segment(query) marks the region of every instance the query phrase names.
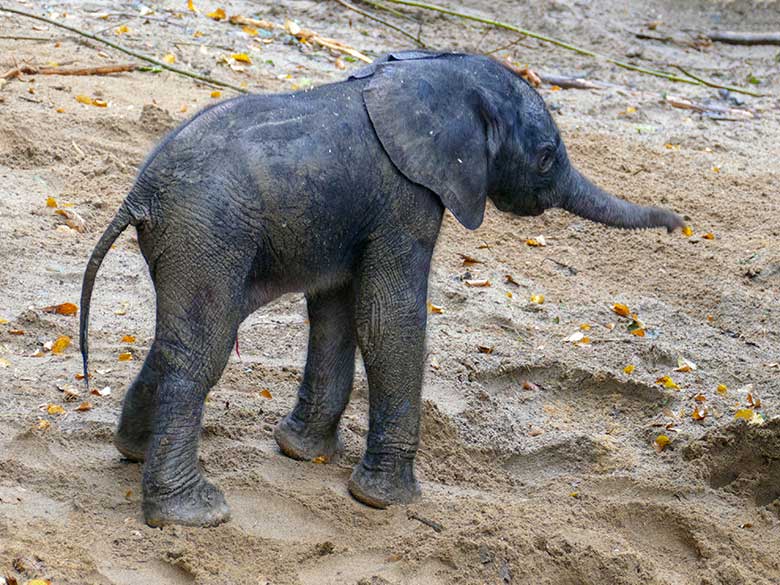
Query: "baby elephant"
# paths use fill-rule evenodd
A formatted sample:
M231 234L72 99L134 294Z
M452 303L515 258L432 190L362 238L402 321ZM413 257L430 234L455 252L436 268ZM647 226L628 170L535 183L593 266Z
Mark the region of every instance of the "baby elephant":
M116 448L128 459L143 462L143 509L147 524L217 525L230 517L222 492L205 478L198 467L198 442L206 395L219 379L235 341L239 324L252 312L284 293L305 292L310 324L307 360L295 407L278 425L274 436L283 453L296 459L332 458L340 449L338 426L353 386L355 347L360 347L368 380L370 411L366 451L348 483L356 499L375 507L411 502L421 494L413 469L419 438L426 318L426 292L431 259L445 207L469 230L481 225L487 197L501 210L528 217L558 206L588 219L623 228L680 227L683 221L671 211L634 205L600 190L570 165L564 144L540 96L519 75L488 57L449 53L406 52L390 54L344 81L297 93L241 96L209 107L169 134L145 161L130 192L93 251L83 279L80 343L86 375L89 304L97 271L111 244L132 223L156 289L156 335L140 372L126 393L115 439Z

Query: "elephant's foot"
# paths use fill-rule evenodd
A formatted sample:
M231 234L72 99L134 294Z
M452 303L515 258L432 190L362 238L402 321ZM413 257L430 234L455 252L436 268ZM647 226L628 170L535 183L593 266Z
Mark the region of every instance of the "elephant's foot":
M322 462L330 462L344 449L336 431L316 432L306 425L288 415L278 424L274 432L274 437L283 454L293 459L310 461L315 460Z
M171 495L162 496L144 493L143 509L146 523L150 526L157 527L173 524L207 527L216 526L230 519L230 510L221 491L215 486L200 476L197 482L192 486L181 492Z
M114 447L127 459L134 462L144 462L146 448L149 442L150 434L138 434L124 433L120 430L114 435Z
M394 504L409 504L420 498L421 493L419 485L414 475L413 460L401 461L390 467L367 464L365 458L354 469L348 485L349 491L359 501L369 506L382 509Z

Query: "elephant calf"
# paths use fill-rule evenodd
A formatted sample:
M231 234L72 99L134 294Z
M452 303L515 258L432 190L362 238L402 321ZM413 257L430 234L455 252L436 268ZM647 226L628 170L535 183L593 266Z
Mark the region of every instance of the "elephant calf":
M481 225L487 197L501 210L528 217L558 206L585 218L623 228L680 227L683 221L671 211L634 205L600 190L570 165L561 137L540 96L519 75L488 57L406 51L389 55L340 82L289 94L241 96L209 107L169 134L145 161L130 192L93 251L83 279L80 346L87 373L87 327L91 295L97 270L114 240L132 223L156 290L156 333L143 367L126 394L114 444L126 458L143 462L143 509L147 524L217 525L230 517L223 494L199 470L197 452L205 397L225 368L240 323L252 312L285 292L304 291L310 320L307 360L296 406L278 426L274 436L284 454L297 459L330 458L339 451L338 425L353 386L355 348L360 347L368 379L370 412L366 451L350 478L349 489L356 499L375 507L411 502L421 493L413 471L419 436L425 334L427 283L431 259L445 207L469 230Z

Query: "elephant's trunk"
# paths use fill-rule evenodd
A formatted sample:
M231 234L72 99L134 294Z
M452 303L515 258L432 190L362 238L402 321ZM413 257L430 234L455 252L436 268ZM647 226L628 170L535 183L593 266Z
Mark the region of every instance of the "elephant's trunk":
M657 227L664 227L670 232L677 228L682 228L684 224L683 220L676 214L668 210L655 207L640 206L614 196L604 191L592 183L577 170L572 167L568 183L562 195L561 207L572 213L587 219L615 227L630 229L641 229Z

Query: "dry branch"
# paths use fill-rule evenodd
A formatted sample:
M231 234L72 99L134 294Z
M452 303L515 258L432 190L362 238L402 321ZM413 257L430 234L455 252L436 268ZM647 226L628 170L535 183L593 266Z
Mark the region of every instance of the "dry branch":
M75 68L68 69L56 67L36 67L24 64L14 68L0 76L0 78L8 79L17 77L21 74L34 75L52 75L75 76L106 75L124 72L129 72L137 69L139 65L133 64L111 65L106 66Z
M598 90L607 88L609 85L605 83L597 82L581 78L574 78L543 74L539 73L539 78L545 83L559 87L563 89L575 89Z
M603 54L551 37L512 25L505 22L493 20L456 11L442 6L409 0L385 0L393 3L437 12L464 19L482 23L512 31L565 49L586 56L602 59L617 66L625 69L666 79L671 81L699 85L706 85L691 77L684 77L667 72L637 66ZM723 88L736 93L741 93L749 95L756 95L755 92L732 86L723 86Z
M418 38L405 30L375 15L348 3L343 0L333 0L348 9L357 13L384 26L393 30L410 39L419 46L423 48L427 48L427 45Z
M706 37L715 42L719 42L728 44L747 45L780 45L780 32L768 32L760 33L744 32L722 31L708 33Z

